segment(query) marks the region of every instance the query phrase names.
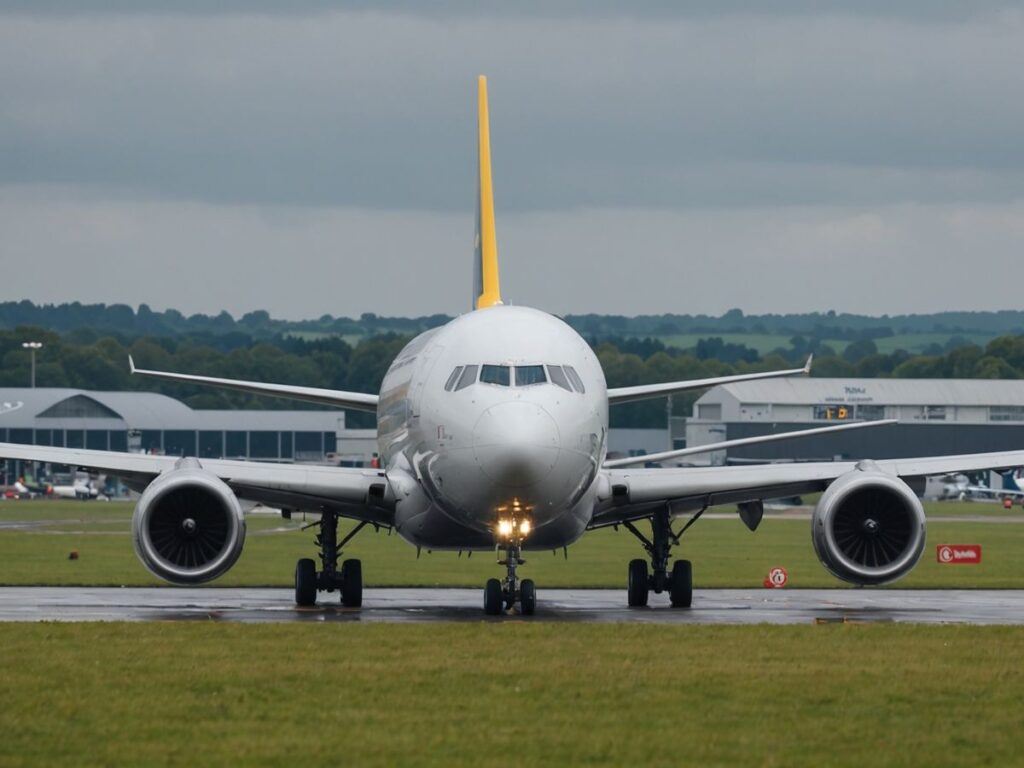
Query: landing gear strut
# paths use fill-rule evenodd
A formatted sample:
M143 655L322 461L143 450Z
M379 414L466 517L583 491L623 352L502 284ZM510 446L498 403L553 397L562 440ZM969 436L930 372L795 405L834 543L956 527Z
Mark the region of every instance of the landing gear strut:
M623 524L642 544L650 556L651 568L649 573L645 559L635 559L630 562L628 572L628 606L633 607L642 607L647 605L650 590L659 594L668 591L672 607L690 607L692 603L692 563L688 560L677 560L669 573L668 565L672 546L678 544L684 531L703 514L703 509L691 518L678 534L673 532L668 507L650 516L652 535L650 540L629 521Z
M484 596L484 612L489 615L499 615L505 610L511 609L518 601L522 615L533 615L536 607L536 589L532 579L518 580L516 570L518 566L525 563L521 556L521 540L513 539L504 545L505 557L498 560L498 564L506 566L506 578L501 581L495 578L489 579L485 585Z
M320 550L321 570L317 573L315 561L309 558L299 559L295 574L295 601L298 606L310 606L315 605L318 591L340 592L342 606L350 607L360 607L362 602L362 584L361 561L357 559L346 559L338 569L339 556L343 547L367 524L361 521L341 542L337 541L338 516L336 512L323 510L319 521L312 524L320 528L315 540Z

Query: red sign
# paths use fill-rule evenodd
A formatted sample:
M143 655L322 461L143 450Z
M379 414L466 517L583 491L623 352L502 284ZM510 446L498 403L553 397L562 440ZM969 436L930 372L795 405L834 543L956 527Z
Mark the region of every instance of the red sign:
M936 547L937 561L942 564L977 564L981 562L982 554L982 549L981 545L965 545L941 544Z
M784 588L788 581L788 574L785 568L781 567L773 567L766 578L763 583L766 588Z

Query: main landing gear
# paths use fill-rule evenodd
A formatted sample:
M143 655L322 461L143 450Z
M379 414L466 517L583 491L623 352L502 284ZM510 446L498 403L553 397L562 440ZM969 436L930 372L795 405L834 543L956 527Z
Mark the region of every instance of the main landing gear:
M623 523L624 527L640 540L650 557L651 573L645 559L634 559L628 565L628 606L633 607L647 606L650 591L659 594L667 590L672 607L690 608L692 601L692 563L688 560L676 560L669 573L668 564L672 545L678 545L685 530L701 516L703 509L695 515L677 535L672 530L668 508L651 515L652 538L648 539L630 522Z
M506 565L507 573L505 579L500 581L496 578L489 579L486 583L484 591L484 612L489 615L498 615L511 608L518 602L520 611L524 615L533 615L536 607L536 589L532 579L517 580L516 568L525 563L521 556L521 539L512 539L504 545L505 558L498 560L499 565Z
M326 510L321 513L320 521L311 524L319 526L320 530L316 538L316 543L320 549L321 571L317 572L315 561L309 558L300 559L297 563L295 574L295 603L300 606L312 606L316 603L318 591L332 592L336 590L340 593L342 606L351 607L360 607L362 602L362 584L361 561L357 559L347 559L338 567L339 556L343 547L365 526L367 522L360 522L341 542L337 541L338 514Z

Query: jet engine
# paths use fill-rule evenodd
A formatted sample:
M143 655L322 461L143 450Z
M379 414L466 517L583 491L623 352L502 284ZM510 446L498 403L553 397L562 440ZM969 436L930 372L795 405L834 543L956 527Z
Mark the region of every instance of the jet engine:
M815 509L812 519L812 539L815 550L822 564L839 579L859 585L876 585L891 582L907 574L921 558L925 544L925 517L923 508L917 496L900 477L884 473L871 461L863 461L853 470L836 479L823 494Z
M160 475L143 492L135 508L132 522L133 538L136 554L148 570L166 581L181 585L201 583L217 578L233 566L241 554L245 535L245 524L243 512L235 494L221 479L203 469L196 458L186 458L179 461L173 469Z

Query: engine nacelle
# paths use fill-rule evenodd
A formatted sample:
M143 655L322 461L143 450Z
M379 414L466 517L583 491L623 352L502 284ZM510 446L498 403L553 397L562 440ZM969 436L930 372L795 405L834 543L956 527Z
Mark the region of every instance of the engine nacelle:
M856 469L841 476L827 488L816 507L812 519L812 538L815 550L821 562L832 574L845 581L860 585L876 585L891 582L907 574L921 558L925 544L925 515L920 500L907 484L898 477L881 472L871 461L858 463Z
M245 524L243 512L236 496L221 479L203 469L196 458L186 458L178 462L174 469L159 475L143 492L135 508L132 523L133 538L136 554L149 571L168 582L183 585L201 583L217 578L234 565L241 553L245 536Z

